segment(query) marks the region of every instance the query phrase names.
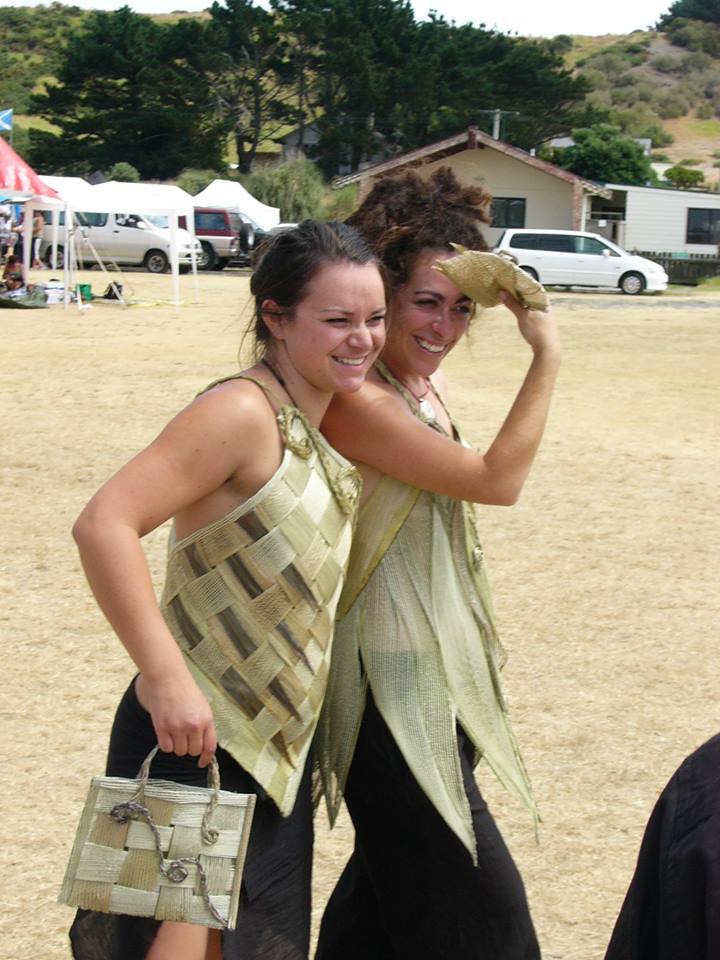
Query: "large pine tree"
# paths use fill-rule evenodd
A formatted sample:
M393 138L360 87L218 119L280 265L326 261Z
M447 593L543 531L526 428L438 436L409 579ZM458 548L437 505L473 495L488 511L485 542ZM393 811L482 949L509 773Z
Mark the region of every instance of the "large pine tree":
M173 25L160 25L126 7L112 13L96 12L89 17L81 31L73 36L63 51L56 83L49 83L46 93L34 96L34 111L60 129L60 134L31 130L31 162L47 172L84 174L94 169L107 169L119 160L133 164L145 179L171 177L187 166L221 166L225 132L214 109L208 89L187 70L182 39Z

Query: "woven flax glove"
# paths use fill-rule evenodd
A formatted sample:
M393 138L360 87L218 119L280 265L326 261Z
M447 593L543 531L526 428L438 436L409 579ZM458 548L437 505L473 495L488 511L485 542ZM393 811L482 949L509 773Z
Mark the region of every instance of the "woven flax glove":
M525 307L542 311L548 310L549 298L541 284L526 273L510 260L498 254L466 249L458 245L452 244L460 253L451 259L436 262L433 266L445 275L466 295L483 307L492 307L501 303L500 294L502 290L507 291Z

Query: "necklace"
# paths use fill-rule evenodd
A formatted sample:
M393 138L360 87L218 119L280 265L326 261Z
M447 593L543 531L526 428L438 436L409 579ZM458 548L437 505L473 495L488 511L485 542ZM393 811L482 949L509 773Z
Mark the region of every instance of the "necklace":
M264 365L278 382L282 388L286 393L296 408L300 409L292 394L288 388L284 379L277 369L270 362L266 357L263 357L260 362Z
M414 399L421 413L428 419L436 419L436 414L433 406L431 402L428 398L428 394L431 388L431 382L425 377L425 389L423 393L418 395L411 388L396 377L398 382Z

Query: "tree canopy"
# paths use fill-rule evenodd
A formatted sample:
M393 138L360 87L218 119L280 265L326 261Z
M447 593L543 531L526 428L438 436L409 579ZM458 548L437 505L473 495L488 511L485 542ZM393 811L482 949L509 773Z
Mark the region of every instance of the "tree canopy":
M62 55L56 83L49 83L46 92L33 97L34 111L60 129L59 134L33 129L30 134L31 162L56 172L83 174L94 169L106 169L119 160L132 164L146 178L165 178L202 160L204 165L220 165L226 132L213 107L209 89L190 75L186 67L186 37L175 27L164 27L125 7L112 13L94 12L69 42Z
M675 20L682 19L698 20L711 23L720 24L720 0L675 0L666 13L661 16L658 22L658 28L663 29Z
M564 66L561 45L505 35L481 26L458 25L435 14L418 23L409 0L271 0L269 11L251 0L214 0L205 18L181 18L173 22L156 22L125 7L112 13L92 12L58 54L57 80L33 98L34 111L59 129L59 133L32 131L31 162L54 172L82 173L95 168L106 169L119 159L136 167L144 178L166 178L187 167L222 169L227 140L234 144L241 172L251 171L257 152L295 127L299 143L308 143L310 126L316 143L307 151L327 175L358 167L362 162L408 150L458 132L472 123L488 129L491 110L504 110L503 139L527 149L574 127L584 127L606 116L583 103L590 86Z
M633 185L643 185L656 181L650 161L639 144L622 134L618 128L608 124L599 124L592 127L572 131L573 145L562 150L555 150L554 161L564 168L585 178L602 182L612 182Z

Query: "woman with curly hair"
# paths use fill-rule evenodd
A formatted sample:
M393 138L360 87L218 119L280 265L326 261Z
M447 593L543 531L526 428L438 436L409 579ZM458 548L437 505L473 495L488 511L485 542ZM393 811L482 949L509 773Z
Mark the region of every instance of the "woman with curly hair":
M373 958L529 960L540 956L522 880L474 781L473 768L482 756L502 783L520 795L534 812L534 801L510 726L498 678L502 659L471 503L510 505L517 500L541 440L559 364L559 341L551 314L525 308L508 294L503 298L532 354L527 374L496 437L483 454L466 446L446 406L447 386L439 365L467 331L476 305L434 265L456 255L453 243L474 250L487 250L480 226L488 221L489 196L478 187L463 188L449 169L443 167L426 180L415 174L380 181L350 220L382 259L388 286L388 332L383 355L358 393L335 397L321 425L326 435L362 471L364 494L346 584L339 604L330 682L315 742L316 764L332 823L344 796L356 831L355 849L326 907L316 960Z

